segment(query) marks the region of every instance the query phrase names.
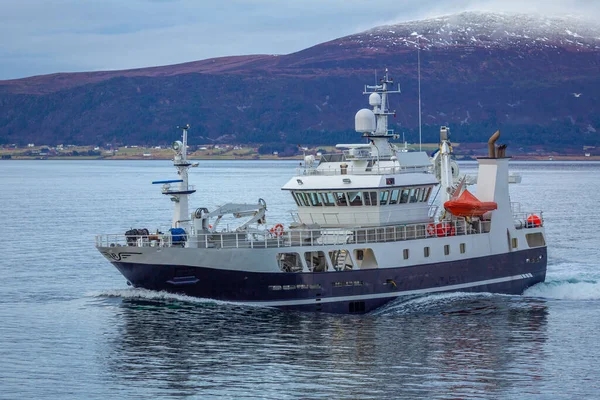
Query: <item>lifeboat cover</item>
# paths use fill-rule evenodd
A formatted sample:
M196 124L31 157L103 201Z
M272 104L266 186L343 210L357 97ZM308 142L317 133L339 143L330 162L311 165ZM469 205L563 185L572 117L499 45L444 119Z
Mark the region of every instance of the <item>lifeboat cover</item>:
M482 202L467 190L465 190L457 199L451 200L444 203L444 207L447 211L456 216L481 216L489 211L497 209L497 202Z

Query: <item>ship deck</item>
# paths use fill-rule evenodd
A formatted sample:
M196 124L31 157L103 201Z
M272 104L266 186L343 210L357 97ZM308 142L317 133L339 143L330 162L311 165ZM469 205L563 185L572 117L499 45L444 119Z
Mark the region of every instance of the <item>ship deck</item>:
M118 247L125 246L148 247L180 247L225 249L238 248L276 248L287 247L382 243L453 236L474 235L489 233L492 221L478 220L469 221L468 218L454 218L451 222L440 223L427 222L412 224L403 224L388 226L350 228L290 229L277 234L268 230L249 232L219 232L188 234L185 241L174 241L171 235L152 234L144 235L106 234L96 236L96 247ZM543 226L543 217L541 213L523 212L513 212L514 224L517 229L537 228ZM539 223L535 225L527 222L530 216L539 216ZM517 203L513 209L520 209Z

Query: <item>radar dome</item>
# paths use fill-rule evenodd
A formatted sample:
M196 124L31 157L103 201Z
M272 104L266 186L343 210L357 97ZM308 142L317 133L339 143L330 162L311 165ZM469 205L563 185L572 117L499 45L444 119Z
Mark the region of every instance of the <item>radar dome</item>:
M356 113L355 118L355 128L356 132L363 133L372 132L376 130L376 121L374 113L369 109L361 109Z
M311 167L313 166L315 161L315 157L312 155L308 155L304 157L305 164L307 167Z
M382 104L382 100L380 95L377 93L372 93L369 97L369 104L372 106L379 106Z

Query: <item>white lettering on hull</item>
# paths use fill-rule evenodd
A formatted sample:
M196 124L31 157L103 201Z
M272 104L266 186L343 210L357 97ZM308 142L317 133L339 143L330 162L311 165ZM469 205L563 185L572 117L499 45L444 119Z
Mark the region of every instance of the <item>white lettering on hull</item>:
M274 307L304 305L350 301L389 298L411 295L427 294L431 293L451 291L458 291L462 289L473 288L479 286L508 282L517 280L533 278L532 273L527 273L507 277L491 279L473 282L422 289L404 291L400 292L383 293L363 295L318 298L312 299L273 301L245 302L242 303L252 305L260 305Z

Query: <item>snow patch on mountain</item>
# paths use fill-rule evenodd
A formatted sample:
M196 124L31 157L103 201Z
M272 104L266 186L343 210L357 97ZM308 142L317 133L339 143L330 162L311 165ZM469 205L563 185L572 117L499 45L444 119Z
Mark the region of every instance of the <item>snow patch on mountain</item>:
M565 31L567 34L577 38L582 38L582 36L569 30L570 29L565 29Z
M547 17L535 15L474 12L463 12L463 13L417 21L404 22L397 24L377 27L364 32L338 39L346 44L367 44L373 48L388 48L397 46L414 47L419 46L423 49L463 46L492 49L522 46L530 50L536 48L566 48L577 51L596 50L600 47L600 25L578 17Z

